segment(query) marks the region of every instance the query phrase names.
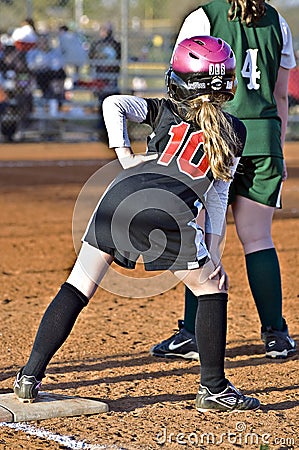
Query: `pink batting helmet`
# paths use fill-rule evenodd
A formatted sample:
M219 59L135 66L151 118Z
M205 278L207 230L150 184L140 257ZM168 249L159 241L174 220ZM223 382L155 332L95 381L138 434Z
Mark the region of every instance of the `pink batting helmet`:
M223 40L219 38L208 36L196 36L184 40L178 44L174 52L169 70L166 74L166 85L169 96L175 100L182 101L194 98L202 94L215 94L219 93L228 95L228 97L233 98L237 84L235 70L236 65L235 56L230 46Z

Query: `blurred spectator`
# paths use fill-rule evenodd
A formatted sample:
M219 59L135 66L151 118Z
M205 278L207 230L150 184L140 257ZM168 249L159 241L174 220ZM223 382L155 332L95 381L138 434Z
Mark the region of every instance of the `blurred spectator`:
M0 73L0 123L1 121L1 117L5 111L5 110L7 106L7 102L8 98L6 92L5 93L4 79Z
M99 123L100 137L106 138L106 132L102 114L102 104L104 99L109 95L114 94L119 92L118 85L118 81L120 69L121 49L120 43L114 38L112 25L109 22L100 27L99 34L100 38L91 44L89 54L91 69L91 74L96 82L99 105Z
M21 26L14 30L11 37L14 44L17 49L21 51L27 51L35 47L38 37L34 23L33 19L27 18L21 22Z
M80 69L82 66L88 62L88 56L87 52L84 48L78 34L70 30L66 25L59 26L59 36L60 48L64 59L65 69L68 75L70 75L74 83L78 81Z
M120 71L121 46L119 42L114 39L112 25L108 23L101 26L99 32L100 38L92 43L90 47L89 54L93 74L95 78L104 81L106 87L113 91L117 90L118 82L118 75Z
M2 34L0 37L0 62L3 57L4 51L3 36Z
M56 99L60 105L64 97L64 83L66 78L66 74L64 68L64 61L60 47L51 47L48 35L40 35L38 39L36 48L31 50L26 53L26 58L28 66L34 75L36 80L37 86L40 88L45 99Z
M299 104L299 50L295 51L296 63L297 63L296 67L290 70L288 87L289 107L291 107Z
M16 48L12 41L7 39L7 40L3 46L2 55L0 62L0 71L3 75L8 71L13 71L16 73L25 72L29 72L28 66L27 66L25 54Z
M1 132L7 141L12 141L19 125L27 120L32 109L33 102L32 89L32 79L30 71L27 65L24 51L18 50L7 38L5 45L3 45L3 53L0 62L0 77L1 81L0 98L1 122Z

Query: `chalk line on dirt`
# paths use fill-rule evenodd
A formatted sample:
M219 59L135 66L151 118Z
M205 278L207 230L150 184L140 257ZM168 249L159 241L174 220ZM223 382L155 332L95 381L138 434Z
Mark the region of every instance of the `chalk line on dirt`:
M43 429L32 426L26 423L14 423L0 422L0 427L7 427L11 429L24 432L29 435L37 437L56 442L70 449L79 450L125 450L125 448L115 446L115 445L110 446L97 444L88 444L85 440L79 441L70 436L62 435L53 433Z

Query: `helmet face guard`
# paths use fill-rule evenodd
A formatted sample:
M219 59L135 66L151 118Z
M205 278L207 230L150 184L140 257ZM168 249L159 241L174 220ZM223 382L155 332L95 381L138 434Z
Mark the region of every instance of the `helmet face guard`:
M182 41L175 49L170 67L166 74L166 80L167 91L170 97L177 101L182 101L189 100L203 94L224 94L233 99L237 83L236 81L235 68L236 64L234 54L229 45L221 39L209 36L196 36Z

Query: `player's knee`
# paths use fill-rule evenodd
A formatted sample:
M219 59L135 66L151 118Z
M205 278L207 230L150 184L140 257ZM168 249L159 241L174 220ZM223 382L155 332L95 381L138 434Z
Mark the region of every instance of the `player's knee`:
M213 279L211 280L207 278L204 280L197 277L196 279L195 277L191 280L189 280L185 283L187 286L193 293L196 296L206 295L213 294L221 292L226 292L226 290L224 289L219 290L219 280L217 279Z

